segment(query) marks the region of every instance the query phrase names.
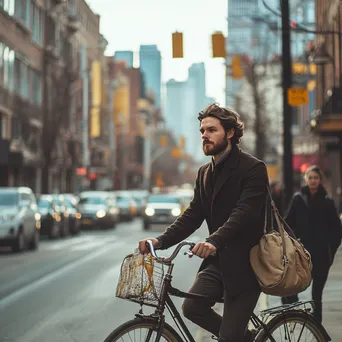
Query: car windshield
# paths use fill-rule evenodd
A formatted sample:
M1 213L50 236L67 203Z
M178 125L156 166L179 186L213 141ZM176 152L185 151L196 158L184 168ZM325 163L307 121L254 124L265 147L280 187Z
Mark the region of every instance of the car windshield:
M38 207L41 208L50 208L51 206L50 201L49 201L46 199L40 199L38 203Z
M127 203L132 199L128 196L122 195L117 195L116 198L117 202L122 203Z
M72 208L75 207L75 200L74 202L71 198L67 198L66 196L65 201L66 205L68 208Z
M100 205L105 204L105 198L103 197L84 197L80 198L79 204L87 204Z
M16 206L18 203L18 194L15 192L0 192L0 206Z
M157 195L155 196L150 196L148 200L148 203L179 203L179 199L178 201L177 197L162 195Z

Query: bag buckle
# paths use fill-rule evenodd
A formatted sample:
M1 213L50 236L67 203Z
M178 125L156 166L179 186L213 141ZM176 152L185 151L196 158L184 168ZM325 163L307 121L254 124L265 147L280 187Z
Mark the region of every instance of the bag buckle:
M284 266L289 263L288 257L285 255L283 255L282 262L283 267Z

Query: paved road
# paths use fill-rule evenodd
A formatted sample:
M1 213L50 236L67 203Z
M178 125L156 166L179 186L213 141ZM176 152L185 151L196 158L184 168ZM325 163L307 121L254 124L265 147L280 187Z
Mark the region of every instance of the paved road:
M39 251L14 254L0 251L0 342L93 342L102 341L115 327L133 317L138 309L134 304L115 298L115 290L123 257L132 252L141 238L146 237L139 219L131 223L120 223L115 230L83 232L78 236L55 241L42 241ZM340 250L336 257L324 295L324 325L335 342L342 341L342 300L340 295L342 280L342 251ZM182 289L189 289L200 263L199 259L194 258L190 260L180 254L176 264L174 276L174 285ZM196 335L196 341L211 340L187 320L191 331ZM192 236L195 241L205 237L205 226ZM279 298L269 298L268 306L279 305ZM154 236L163 228L157 227L147 234ZM310 289L302 295L300 299L310 299ZM176 299L176 303L179 308L182 301Z
M68 342L88 342L102 341L115 327L134 316L139 308L134 304L115 298L115 291L121 264L124 256L132 252L136 246L139 239L146 237L146 233L142 229L142 223L138 219L131 223L120 223L117 228L113 230L92 232L83 232L78 236L55 241L42 241L39 251L20 254L13 254L0 251L0 342L55 342L59 341ZM174 285L180 288L187 289L191 285L200 262L194 258L190 260L180 255L175 268ZM204 230L199 230L193 238L197 240L204 235ZM158 228L148 234L155 236ZM190 324L191 329L195 334L197 329ZM180 301L176 301L179 307Z

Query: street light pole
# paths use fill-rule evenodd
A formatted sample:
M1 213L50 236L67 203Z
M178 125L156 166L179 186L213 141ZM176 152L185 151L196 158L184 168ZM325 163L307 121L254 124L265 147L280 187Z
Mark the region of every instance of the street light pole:
M287 207L291 199L293 192L293 181L292 148L292 109L288 102L288 90L292 85L292 72L291 49L290 31L289 0L280 0L280 4L282 21L282 76L283 98L283 174L284 196L284 201L285 207Z

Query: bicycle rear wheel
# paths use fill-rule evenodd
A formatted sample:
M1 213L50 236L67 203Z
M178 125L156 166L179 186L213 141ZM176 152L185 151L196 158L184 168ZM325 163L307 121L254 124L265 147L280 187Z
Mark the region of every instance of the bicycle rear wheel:
M127 322L123 324L117 328L106 338L104 342L112 342L119 341L126 342L124 341L135 342L142 341L147 342L151 342L155 341L157 334L155 330L156 325L156 321L152 319L146 318L137 318ZM179 342L183 341L177 332L169 325L165 322L160 342Z
M275 341L280 342L288 342L292 341L301 342L323 342L327 341L323 333L318 325L313 318L307 313L295 311L287 311L276 316L267 323L267 329ZM271 342L271 340L268 336L266 330L261 330L255 341L258 342Z

